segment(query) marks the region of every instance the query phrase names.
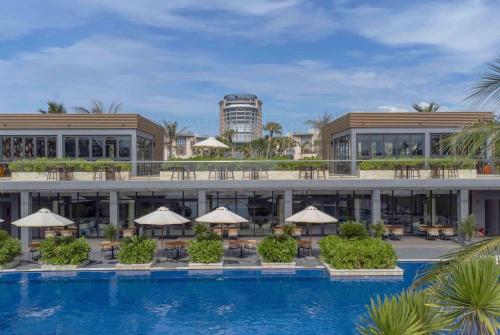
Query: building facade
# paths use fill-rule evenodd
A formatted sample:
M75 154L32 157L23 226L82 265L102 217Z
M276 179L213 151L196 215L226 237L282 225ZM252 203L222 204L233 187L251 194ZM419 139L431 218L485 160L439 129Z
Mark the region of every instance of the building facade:
M308 132L298 133L292 133L291 137L295 145L293 149L293 159L296 160L304 158L308 158L317 157L318 152L319 148L317 144L319 137L319 129L312 129Z
M235 144L240 143L247 143L262 137L262 103L256 95L246 94L233 94L231 95L226 95L219 103L220 110L219 115L219 125L220 135L224 134L225 131L231 129L235 131L233 141Z

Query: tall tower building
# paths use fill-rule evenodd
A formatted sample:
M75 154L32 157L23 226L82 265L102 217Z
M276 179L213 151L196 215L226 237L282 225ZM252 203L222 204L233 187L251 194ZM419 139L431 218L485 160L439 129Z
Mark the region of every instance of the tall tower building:
M234 129L236 133L233 139L233 143L247 143L255 139L262 137L262 103L256 95L246 94L234 94L230 95L226 95L219 103L220 109L220 136L228 129Z

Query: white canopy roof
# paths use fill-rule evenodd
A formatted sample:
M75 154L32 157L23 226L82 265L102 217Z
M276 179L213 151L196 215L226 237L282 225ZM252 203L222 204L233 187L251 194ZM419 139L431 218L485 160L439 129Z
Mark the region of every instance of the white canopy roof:
M214 210L196 219L197 222L200 222L216 224L231 224L248 222L248 220L236 214L224 207L219 207Z
M315 206L310 206L305 209L289 217L285 220L286 222L305 223L334 223L339 221L335 218L319 210Z
M174 225L186 223L191 221L182 216L170 210L166 207L163 206L150 213L135 220L135 222L139 224L150 225Z
M74 223L74 222L59 215L52 212L46 208L42 208L37 212L20 219L11 223L14 225L20 227L60 227L69 225Z
M194 147L198 147L203 148L201 147L210 148L220 148L229 149L229 146L221 142L215 138L213 137L208 137L208 138L193 145Z

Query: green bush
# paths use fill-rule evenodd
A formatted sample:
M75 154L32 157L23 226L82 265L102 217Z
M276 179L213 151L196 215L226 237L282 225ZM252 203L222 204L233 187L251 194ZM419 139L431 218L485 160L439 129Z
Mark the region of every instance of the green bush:
M385 226L383 221L379 221L374 224L372 224L370 225L370 229L372 232L374 237L377 238L381 238L384 236L385 230Z
M9 169L14 172L46 172L50 169L63 168L72 168L76 171L87 172L92 172L94 167L103 169L108 168L121 168L122 171L131 171L131 164L127 162L123 162L108 160L89 161L81 159L57 158L38 158L32 159L17 160L9 163Z
M387 269L396 267L397 257L392 245L385 241L371 238L361 239L346 239L336 236L327 236L319 241L320 251L320 257L324 262L337 269Z
M262 258L264 262L287 263L292 262L295 258L297 251L297 242L291 237L285 234L286 235L269 235L264 238L258 245L257 249L259 254Z
M216 263L220 262L224 254L223 243L220 238L216 239L205 239L201 238L197 239L196 238L190 242L187 249L187 254L191 257L191 261L195 263Z
M53 265L77 265L82 263L88 259L88 254L91 248L85 238L83 237L76 239L72 237L56 237L52 238L48 238L42 241L40 245L41 259L42 262Z
M460 169L474 169L477 162L474 160L455 157L448 158L433 158L429 159L419 158L391 158L373 159L360 162L358 166L359 170L392 170L406 166L423 168L440 167L446 168L453 167Z
M340 225L339 229L339 233L343 238L350 239L363 239L368 237L368 232L366 228L363 224L353 221L349 221Z
M10 237L6 231L0 230L0 267L14 260L14 258L22 254L21 242L17 239Z
M118 253L118 259L120 263L125 264L144 264L149 263L153 261L157 246L156 241L152 239L147 238L143 236L134 236L123 239L120 244L120 249Z

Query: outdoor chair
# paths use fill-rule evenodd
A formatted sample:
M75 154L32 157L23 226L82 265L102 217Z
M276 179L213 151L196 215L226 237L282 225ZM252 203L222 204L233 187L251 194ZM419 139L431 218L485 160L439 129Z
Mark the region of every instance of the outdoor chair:
M233 238L238 239L239 232L237 228L228 228L228 238Z
M273 230L273 234L278 235L282 235L284 233L284 229L281 227L275 227L271 230Z
M168 243L164 243L162 253L168 257L170 253L171 255L172 251L175 256L177 252L177 246L176 246L172 244L167 242Z
M420 179L421 177L420 171L420 167L418 166L408 166L407 169L407 178L412 179Z
M447 228L442 228L442 239L446 240L455 235L455 229L450 227L445 227Z
M439 233L439 228L428 228L427 231L427 239L432 240L439 238L440 232Z
M73 231L71 230L62 230L61 232L61 236L64 237L72 237L73 235Z
M441 167L435 166L431 166L431 172L430 177L434 179L439 179L444 178L444 169Z
M232 255L230 254L237 255L239 251L240 253L241 247L241 246L237 241L231 240L230 239L229 244L228 251L230 255Z
M255 240L247 240L243 247L245 251L249 251L253 253L257 250L256 249L257 241Z
M40 242L31 242L29 246L29 257L30 259L34 259L34 254L36 254L36 253L40 254Z
M55 168L49 168L47 171L47 181L55 181L59 180L59 169Z
M47 238L57 237L55 236L57 235L56 231L52 230L46 230L44 233L44 237Z
M122 232L122 237L125 238L129 238L133 236L134 236L135 232L135 229L123 229Z
M222 237L223 235L223 228L219 227L214 227L213 229L212 227L212 232Z
M393 228L391 231L391 233L392 239L397 240L401 240L404 234L403 232L403 228Z
M451 166L447 168L447 177L450 178L459 178L458 171L457 167L455 166Z
M311 241L307 240L299 240L298 243L298 253L299 257L301 255L301 251L307 251L307 252L309 255L309 257L312 253L312 248Z
M74 176L73 171L74 173L74 168L70 167L66 167L61 169L60 170L61 179L64 181L72 181L74 180Z
M100 167L94 165L92 168L93 176L93 180L104 180L105 178L105 176L106 170Z
M302 235L302 228L293 228L292 231L292 236L296 238L300 238Z

